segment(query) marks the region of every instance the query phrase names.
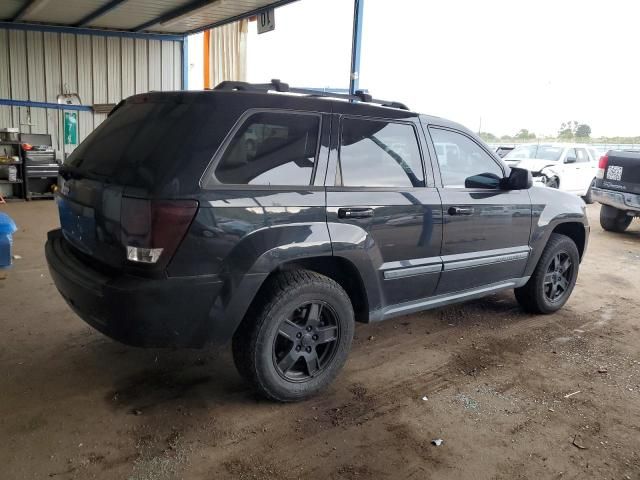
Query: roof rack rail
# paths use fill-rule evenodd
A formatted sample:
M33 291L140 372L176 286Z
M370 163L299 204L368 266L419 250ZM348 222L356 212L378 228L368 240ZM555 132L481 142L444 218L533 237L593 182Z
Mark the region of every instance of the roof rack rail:
M282 82L278 79L273 79L270 83L258 84L236 81L224 81L217 85L213 90L234 91L242 91L265 92L272 91L302 94L317 97L326 97L377 104L386 107L406 110L410 110L406 105L400 102L390 101L375 99L369 94L361 90L356 91L354 95L348 94L334 93L325 91L290 87L287 83Z

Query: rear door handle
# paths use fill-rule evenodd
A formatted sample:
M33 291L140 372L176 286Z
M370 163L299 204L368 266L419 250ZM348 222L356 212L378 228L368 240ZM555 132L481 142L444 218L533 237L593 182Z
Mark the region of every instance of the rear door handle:
M368 218L373 217L374 213L374 209L365 207L366 208L338 208L338 218Z
M471 215L475 212L473 208L451 206L448 210L449 215Z

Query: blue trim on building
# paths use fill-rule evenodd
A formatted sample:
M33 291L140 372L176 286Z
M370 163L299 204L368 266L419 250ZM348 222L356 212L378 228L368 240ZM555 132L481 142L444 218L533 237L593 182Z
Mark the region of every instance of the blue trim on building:
M360 63L360 59L362 35L363 13L364 7L364 0L354 0L353 33L352 43L351 62L350 83L349 92L353 95L359 88Z
M188 81L189 61L188 56L189 58L188 51L188 36L184 36L182 44L182 55L181 59L182 63L182 79L181 77L182 85L182 90L188 90Z
M38 108L42 108L62 110L93 111L93 109L91 106L83 105L72 105L44 102L33 101L17 100L6 99L0 98L0 106L27 107Z
M135 38L153 40L173 41L182 42L184 37L183 35L136 32L113 30L109 30L89 28L82 28L66 26L59 26L14 22L8 22L0 21L0 29L8 29L28 31L67 33L82 35L88 35L110 37Z
M93 11L76 23L75 22L74 27L81 27L87 24L114 9L121 4L129 0L111 0L111 1Z

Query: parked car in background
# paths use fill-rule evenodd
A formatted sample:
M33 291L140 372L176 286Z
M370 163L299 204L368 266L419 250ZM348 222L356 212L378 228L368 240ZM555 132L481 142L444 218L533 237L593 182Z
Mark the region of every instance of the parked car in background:
M279 401L298 401L322 390L335 378L348 356L356 322L376 322L513 288L520 304L529 311L546 315L561 309L571 295L588 241L589 228L582 200L549 188L533 188L530 171L508 167L475 134L454 122L411 112L402 103L374 101L367 95L348 96L297 89L275 81L265 86L226 81L210 92L152 92L127 98L76 148L60 171L58 200L61 228L49 232L45 250L50 272L61 295L86 322L112 338L137 346L202 347L230 342L238 372L263 395Z
M504 157L516 147L512 146L498 146L495 151L500 158Z
M505 156L504 160L509 166L523 168L531 171L534 183L561 190L581 196L587 204L593 202L591 194L597 171L597 162L589 148L580 144L524 144L518 146Z
M599 161L595 187L592 190L593 199L602 204L600 215L600 222L603 229L616 232L623 232L630 224L633 218L640 216L640 151L621 151L611 150L601 157Z

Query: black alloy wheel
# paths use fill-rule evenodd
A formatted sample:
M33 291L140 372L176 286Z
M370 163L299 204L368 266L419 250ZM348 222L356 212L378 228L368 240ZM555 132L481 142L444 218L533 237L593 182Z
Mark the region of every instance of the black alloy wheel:
M319 302L312 302L296 308L289 317L283 320L280 325L273 346L273 357L274 365L281 376L288 381L301 382L307 381L319 374L330 364L336 351L339 330L339 326L336 319L336 314L330 306Z
M563 251L559 251L554 255L549 263L544 279L544 292L547 299L551 302L556 302L561 301L563 296L567 294L573 275L572 270L573 266L571 258L567 252Z
M232 345L234 361L239 373L262 395L273 400L284 402L299 401L314 395L326 388L338 374L346 361L353 337L355 324L353 308L349 297L342 287L332 279L313 271L299 269L277 273L267 280L234 335Z
M514 290L516 298L523 308L529 312L543 314L550 314L562 308L569 298L576 284L577 278L579 272L580 256L576 243L570 238L562 234L552 233L533 272L526 284Z

